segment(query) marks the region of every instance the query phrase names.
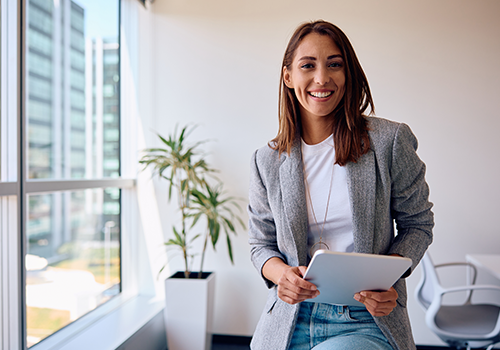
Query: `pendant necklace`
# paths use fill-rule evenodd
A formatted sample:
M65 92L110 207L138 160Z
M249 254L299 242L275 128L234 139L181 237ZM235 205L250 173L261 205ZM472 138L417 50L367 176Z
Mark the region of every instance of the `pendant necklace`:
M322 241L322 236L324 229L327 217L331 194L332 190L334 165L333 164L331 174L330 185L325 214L322 226L320 232L320 237L318 242L314 243L309 252L312 258L315 248L320 249L323 247L327 250L330 250L330 247L326 243ZM317 227L319 227L316 217L312 201L306 174L305 175L306 190L313 215L313 217ZM305 174L305 164L303 160L303 168Z

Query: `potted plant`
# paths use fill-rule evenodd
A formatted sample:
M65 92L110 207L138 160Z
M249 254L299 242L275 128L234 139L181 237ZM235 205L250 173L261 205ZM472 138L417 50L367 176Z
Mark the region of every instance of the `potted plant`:
M222 230L225 234L230 262L234 264L230 234L236 234L235 223L239 223L244 228L245 226L240 218L232 209L241 209L234 198L224 196L222 183L213 176L215 170L209 167L198 147L205 142L198 142L190 146L186 145L186 139L194 128L184 127L178 136L177 129L167 138L158 135L163 144L161 148L146 149L145 154L140 161L144 168L151 167L155 175L168 181L169 185L168 198L170 203L174 191L180 213L180 227L172 226L173 237L164 242L167 246L181 249L184 261L184 271L179 271L165 280L166 298L166 322L169 350L195 349L209 349L211 345L211 328L213 305L213 295L215 283L215 272L203 272L204 257L209 240L214 251ZM191 271L191 262L196 254L191 253L193 241L203 238L199 271L195 272ZM196 228L203 226L203 232L197 233ZM210 185L209 176L216 185Z

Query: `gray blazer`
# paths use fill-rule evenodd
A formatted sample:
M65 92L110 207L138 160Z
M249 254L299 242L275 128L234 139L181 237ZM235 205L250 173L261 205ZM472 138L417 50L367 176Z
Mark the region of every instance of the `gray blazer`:
M412 259L413 263L408 275L415 269L432 240L433 214L431 210L432 204L428 201L429 189L425 179L425 165L416 154L417 140L407 125L379 118L369 117L370 151L354 163L350 162L346 166L349 194L353 218L354 250L361 253L384 254L397 254ZM266 261L277 256L290 266L308 265L307 231L308 223L299 138L295 143L290 154L284 153L280 157L277 152L266 146L256 151L252 158L251 166L249 200L249 239L252 261L269 289L268 299L250 345L253 350L287 350L296 322L299 306L287 304L277 297L277 287L262 276L262 268ZM406 305L407 295L405 280L401 279L393 285L399 295L395 309L388 316L375 317L375 321L394 349L415 349ZM396 224L397 236L394 231L394 220Z

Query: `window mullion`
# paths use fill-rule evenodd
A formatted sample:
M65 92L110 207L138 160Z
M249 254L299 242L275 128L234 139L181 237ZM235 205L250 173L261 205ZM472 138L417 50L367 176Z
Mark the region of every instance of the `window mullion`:
M27 117L25 113L26 104L25 83L26 65L25 61L26 57L25 45L26 39L26 6L25 1L18 1L18 14L17 51L19 56L17 73L18 95L17 121L18 137L17 147L18 165L18 207L17 224L18 229L17 244L16 251L18 255L17 261L18 263L18 281L17 285L19 289L18 293L19 299L16 304L18 312L18 323L19 349L27 349L26 306L26 270L25 266L26 246L26 240L27 196L25 191L27 163L26 140L27 133L26 128Z

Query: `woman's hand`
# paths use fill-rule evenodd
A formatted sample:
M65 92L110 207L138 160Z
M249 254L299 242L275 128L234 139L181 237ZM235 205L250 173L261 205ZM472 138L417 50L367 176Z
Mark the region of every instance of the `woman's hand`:
M295 304L303 301L307 299L314 298L320 294L315 285L303 279L307 267L303 266L297 267L289 267L284 269L283 273L279 279L277 285L278 297L289 304Z
M372 316L386 316L390 314L397 304L398 293L396 291L392 286L388 291L384 292L364 291L354 294L354 299L364 304Z
M276 284L278 297L285 302L291 304L295 304L303 301L307 299L314 298L320 294L315 285L303 279L303 276L307 268L306 266L292 267L288 266L280 258L271 258L264 264L263 271L264 276Z

